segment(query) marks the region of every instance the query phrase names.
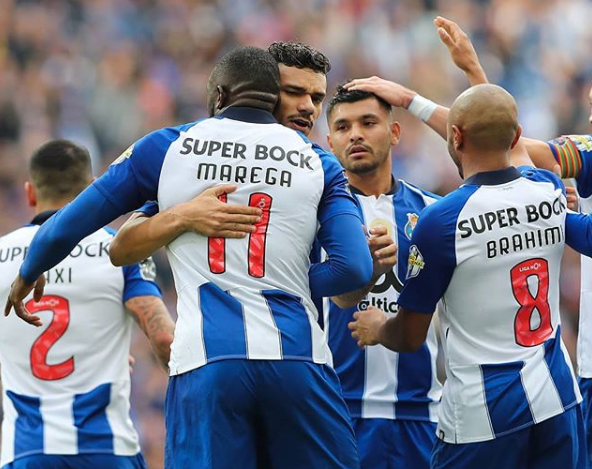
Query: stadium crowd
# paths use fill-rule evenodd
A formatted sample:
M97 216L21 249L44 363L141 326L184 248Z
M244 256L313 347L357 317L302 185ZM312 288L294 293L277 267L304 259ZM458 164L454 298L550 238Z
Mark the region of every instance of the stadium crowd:
M59 0L27 1L5 0L0 11L0 186L0 234L26 223L31 217L22 194L27 157L40 143L57 136L72 139L89 148L97 176L133 140L155 128L192 120L205 115L205 81L217 58L238 43L264 47L276 40L297 40L313 45L330 57L333 68L329 75L329 93L345 78L378 75L409 85L425 96L447 105L467 86L466 78L452 65L431 24L437 13L457 21L472 39L490 80L507 88L518 100L521 122L528 136L545 139L566 133L589 132L587 97L592 71L586 52L592 42L592 34L583 19L592 14L592 3L582 0L486 0L446 2L442 0L192 0ZM403 131L401 141L392 156L395 175L443 195L456 187L460 181L442 140L411 117L400 113ZM138 333L133 344L135 362L132 389L133 417L140 430L144 455L151 469L161 467L164 433L162 414L167 378L152 357L148 343ZM579 257L568 251L564 260L562 287L563 337L574 357L577 324ZM159 254L160 282L168 307L174 312L175 295L165 258ZM319 121L311 139L325 143L326 125ZM442 158L436 161L432 154L441 152Z

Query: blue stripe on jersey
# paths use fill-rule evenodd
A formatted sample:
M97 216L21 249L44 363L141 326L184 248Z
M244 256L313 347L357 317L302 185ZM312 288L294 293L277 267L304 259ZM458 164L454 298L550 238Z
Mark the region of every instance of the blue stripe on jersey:
M399 353L397 372L397 401L395 404L395 417L399 419L418 420L430 420L429 405L432 401L427 395L431 388L432 384L432 365L430 352L425 342L418 350L412 353Z
M397 401L395 405L395 418L417 420L429 420L429 405L432 401L426 396L432 385L432 358L425 342L417 352L399 354L397 370ZM398 248L397 276L402 285L406 275L410 242L409 234L412 230L410 216L420 214L426 204L421 194L410 189L405 183L401 183L399 191L393 196L393 206L394 218L397 225L397 244Z
M262 294L265 298L281 336L282 354L283 358L312 358L312 343L311 328L308 316L304 307L299 297L279 290L263 290Z
M577 402L577 397L574 392L573 379L569 368L565 361L565 357L561 349L561 342L560 337L561 329L559 325L556 334L554 338L548 340L544 343L545 353L545 357L551 376L559 394L564 409L569 408Z
M98 386L89 392L82 394L74 395L73 408L74 425L78 430L78 451L81 453L96 452L113 452L113 433L111 427L107 418L106 409L110 402L111 398L111 383L107 383Z
M487 408L493 431L497 438L507 433L534 423L528 400L521 379L521 371L525 363L521 361L508 363L481 365Z
M44 437L43 422L40 410L40 398L17 394L11 391L5 391L12 402L18 414L15 424L14 449L14 457L16 458L35 453L42 453L44 446Z
M356 341L349 337L347 325L353 318L353 314L358 308L351 308L344 310L340 308L332 302L329 302L329 314L328 343L333 355L334 368L338 375L342 386L342 392L352 417L362 417L362 398L364 394L365 380L366 352L358 347Z
M243 358L247 356L246 333L243 314L243 309L241 303L213 283L207 283L200 286L198 291L201 311L203 316L203 334L207 360L210 362L217 359L234 357Z

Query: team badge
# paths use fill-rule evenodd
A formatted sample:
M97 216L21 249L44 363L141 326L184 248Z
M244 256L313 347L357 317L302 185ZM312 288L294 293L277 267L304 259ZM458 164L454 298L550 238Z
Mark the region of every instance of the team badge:
M116 165L121 163L127 159L132 155L133 151L134 144L132 144L128 149L121 154L118 158L113 161L112 165Z
M425 265L424 259L422 255L416 245L412 245L409 249L408 266L407 274L406 279L408 280L417 276L418 276L421 271Z
M140 274L142 278L146 281L155 281L156 277L156 266L154 261L152 257L148 257L148 258L140 262L139 267Z
M415 213L407 213L407 216L408 220L404 228L404 231L408 239L411 239L412 235L412 233L417 223L419 216Z
M386 227L388 236L392 237L393 235L393 228L390 222L384 219L381 219L377 218L377 219L372 220L369 225L369 229L374 229L380 227Z

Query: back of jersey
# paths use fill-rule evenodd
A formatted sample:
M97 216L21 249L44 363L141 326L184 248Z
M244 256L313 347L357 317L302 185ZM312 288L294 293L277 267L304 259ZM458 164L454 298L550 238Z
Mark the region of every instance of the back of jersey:
M441 334L446 355L447 380L445 384L439 427L440 437L449 442L464 443L488 440L545 420L576 404L580 399L568 356L560 338L559 289L559 273L565 238L566 199L555 176L546 171L528 170L521 175L516 169L478 174L467 180L467 184L427 209L422 216L429 225L417 226L416 235L428 230L442 235L429 247L419 239L417 245L410 248L409 287L416 278L424 284L443 293L444 308L440 317ZM401 303L410 308L410 297L404 289ZM440 252L437 258L431 252Z
M30 296L25 302L28 310L39 315L44 325L36 329L13 314L0 318L0 358L3 389L2 466L19 457L36 453L55 454L106 453L131 456L139 452L138 438L129 416L129 402L130 384L128 362L131 327L131 318L123 308L124 272L110 264L108 248L112 235L105 230L101 230L82 240L62 263L46 273L47 283L42 301L35 303ZM30 225L0 238L0 296L7 297L11 282L16 275L38 226Z
M223 197L224 202L259 207L263 214L255 232L243 239L217 239L186 233L167 246L178 295L178 318L171 358L171 373L178 374L220 359L235 358L277 360L292 359L326 363L327 347L317 320L317 312L310 298L308 271L310 266L309 255L319 222L332 216L323 206L323 201L331 197L332 184L344 191L342 170L334 156L314 150L309 142L299 134L276 123L255 123L236 118L221 117L204 120L185 130L169 147L160 172L158 202L162 210L191 199L209 187L223 183L238 184L238 190Z

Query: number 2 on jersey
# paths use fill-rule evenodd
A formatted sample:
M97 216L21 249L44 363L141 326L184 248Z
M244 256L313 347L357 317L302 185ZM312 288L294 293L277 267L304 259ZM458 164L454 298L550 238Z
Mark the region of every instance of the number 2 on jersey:
M526 347L539 345L547 340L553 331L551 320L551 310L548 302L549 276L548 264L547 260L540 258L535 258L519 263L511 269L511 277L513 294L520 307L515 317L514 326L516 344ZM536 295L532 294L529 288L528 279L534 276L539 281ZM531 325L535 309L537 310L540 318L538 326L533 329Z
M69 301L61 296L51 295L46 295L42 297L40 303L33 300L28 301L25 306L30 313L37 313L43 311L50 311L54 314L52 320L48 327L39 337L34 343L31 349L30 356L31 369L34 376L42 380L51 381L62 379L70 375L74 370L74 356L58 364L47 364L47 356L51 348L64 334L68 327L70 319Z
M255 231L249 235L248 250L247 258L249 275L256 278L262 278L265 274L265 256L267 229L269 224L270 212L272 201L272 197L265 193L256 192L250 195L249 202L249 207L256 207L262 210L261 220L255 224ZM220 274L226 272L226 240L223 238L216 238L210 237L208 240L208 260L210 271L216 274ZM223 194L218 198L223 202L227 203L227 195Z

